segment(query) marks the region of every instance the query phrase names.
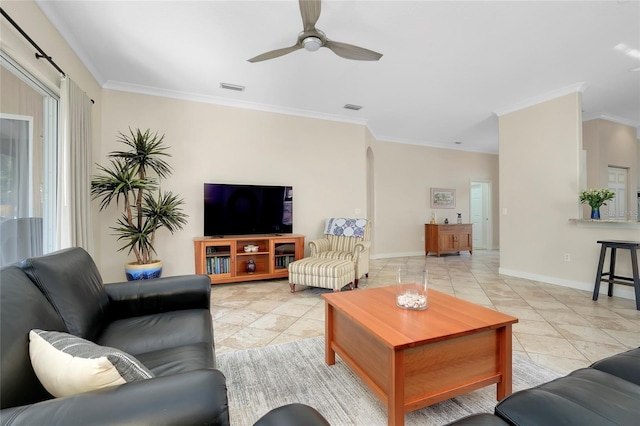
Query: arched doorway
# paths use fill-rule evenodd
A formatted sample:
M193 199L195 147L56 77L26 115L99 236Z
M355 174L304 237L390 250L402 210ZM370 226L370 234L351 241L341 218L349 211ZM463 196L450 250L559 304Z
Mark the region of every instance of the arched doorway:
M371 246L370 250L372 255L376 253L375 242L375 184L374 161L374 155L371 147L368 147L366 154L366 169L367 175L366 179L367 207L367 213L368 219L372 222L371 231Z

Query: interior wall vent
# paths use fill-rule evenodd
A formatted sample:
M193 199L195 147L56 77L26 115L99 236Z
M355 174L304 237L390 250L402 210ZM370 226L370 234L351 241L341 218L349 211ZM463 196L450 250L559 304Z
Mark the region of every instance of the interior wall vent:
M220 83L220 88L230 90L242 92L245 90L245 86L236 85L227 83Z
M347 109L357 111L363 108L361 107L363 106L351 104L345 104L344 107L344 109Z

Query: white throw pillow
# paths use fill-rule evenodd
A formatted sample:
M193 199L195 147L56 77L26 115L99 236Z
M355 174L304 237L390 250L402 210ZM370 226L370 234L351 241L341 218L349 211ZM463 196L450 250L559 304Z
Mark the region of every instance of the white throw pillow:
M67 396L153 377L153 373L132 356L117 349L100 346L81 338L66 333L34 329L29 332L30 341L29 350L32 366L38 378L46 390L55 397Z

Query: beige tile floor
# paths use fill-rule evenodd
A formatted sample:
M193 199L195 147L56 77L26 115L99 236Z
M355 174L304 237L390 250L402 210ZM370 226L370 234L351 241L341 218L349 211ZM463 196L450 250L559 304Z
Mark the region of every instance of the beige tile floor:
M635 300L602 296L594 303L589 291L577 290L498 274L499 253L495 251L475 251L473 255L465 254L426 258L430 286L435 289L490 308L518 317L520 322L513 327L513 349L538 363L564 374L605 357L640 345L640 311L635 310ZM217 354L293 341L324 334L324 301L319 295L330 290L297 286L294 294L290 293L287 280L272 280L236 284L216 285L212 287L212 313ZM397 265L407 262L419 264L426 261L424 257L399 258L372 260L369 277L360 280L359 288L393 285Z

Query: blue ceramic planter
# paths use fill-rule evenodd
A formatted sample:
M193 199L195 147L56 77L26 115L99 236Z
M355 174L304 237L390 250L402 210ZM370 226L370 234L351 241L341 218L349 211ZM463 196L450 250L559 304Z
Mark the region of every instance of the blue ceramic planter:
M141 280L147 279L160 278L162 273L162 262L158 261L150 264L141 265L134 263L130 263L125 265L125 273L128 281Z

